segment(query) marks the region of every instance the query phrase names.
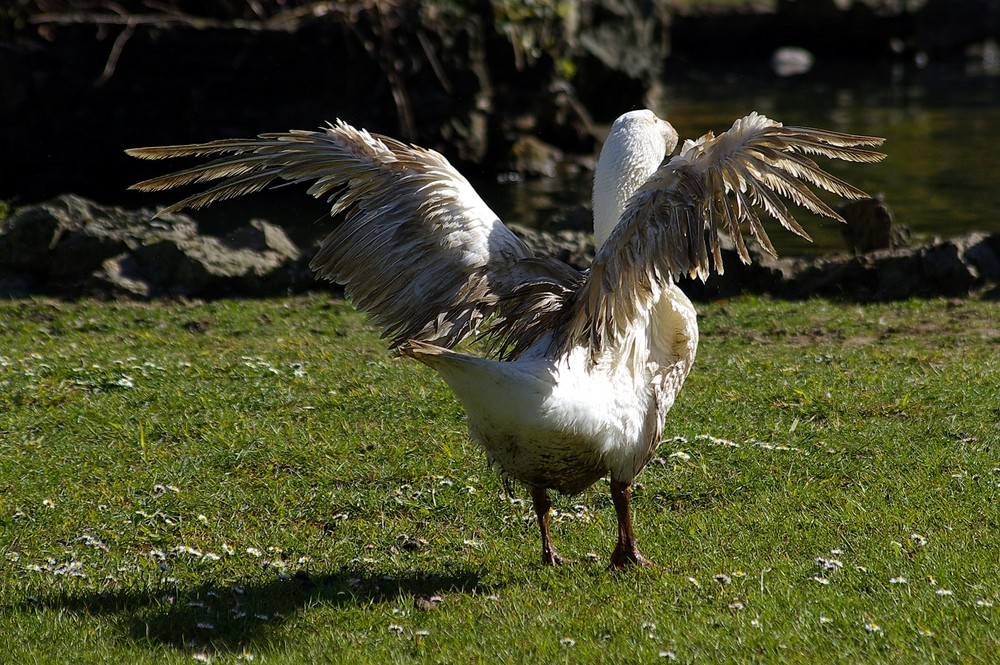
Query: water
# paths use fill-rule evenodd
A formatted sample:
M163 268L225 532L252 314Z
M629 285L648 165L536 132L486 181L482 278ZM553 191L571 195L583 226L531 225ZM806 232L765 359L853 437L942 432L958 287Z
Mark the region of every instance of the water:
M884 137L887 159L876 165L857 165L826 162L830 171L874 195L882 193L897 223L910 227L916 239L952 235L973 231L1000 231L1000 76L956 67L907 68L839 65L783 79L762 68L671 69L668 73L656 112L671 121L682 138L696 138L707 131L724 132L735 119L755 110L781 122ZM590 173L564 179L531 181L488 188L484 195L502 218L542 227L559 210L589 199ZM800 211L795 215L815 240L811 245L772 225L771 239L782 255L805 255L845 251L838 223ZM824 197L828 202L837 203L836 197Z
M898 223L910 227L916 239L955 235L971 231L1000 231L1000 76L953 67L904 68L838 64L825 69L818 67L804 75L780 79L765 67L737 69L726 67L693 69L674 64L668 73L656 112L673 123L682 138L695 138L710 130L718 133L727 130L735 119L755 110L781 122L885 137L887 158L878 165L857 165L825 161L827 169L873 195L883 194ZM548 229L554 216L589 200L592 173L585 170L553 178L510 183L473 181L476 188L503 220ZM288 228L297 235L314 220L322 224L327 205L304 196L300 189L228 202L197 213L199 218L224 221L205 225L210 229L226 229L225 219L243 222L250 214L277 221L298 220ZM844 252L839 223L796 210L796 217L815 240L811 245L769 222L769 235L781 255L797 256ZM824 196L833 206L842 203L836 197Z

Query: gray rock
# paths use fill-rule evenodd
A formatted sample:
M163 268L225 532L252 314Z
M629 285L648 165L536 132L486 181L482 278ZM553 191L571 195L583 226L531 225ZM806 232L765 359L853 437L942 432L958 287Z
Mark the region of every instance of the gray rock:
M0 266L9 271L36 271L43 266L47 270L52 247L57 243L62 233L62 226L58 216L48 213L45 209L29 207L20 209L9 219L0 224Z
M876 197L849 202L841 207L839 211L846 223L841 226L841 231L850 252L861 253L884 249L890 249L908 244L909 230L904 227L896 227L890 210L881 197Z
M917 247L877 251L859 255L823 258L812 261L797 261L787 289L788 294L798 297L817 295L843 297L861 301L886 301L917 297L945 296L950 297L966 296L996 280L983 278L983 273L977 265L996 265L1000 258L981 233L942 240L937 240Z
M531 135L523 135L514 142L508 153L505 166L511 171L522 174L536 176L551 177L555 176L560 162L564 159L562 151Z
M105 260L99 270L94 273L92 277L94 287L109 294L134 297L143 299L151 297L155 292L159 283L149 279L140 262L132 254L125 253Z
M0 299L16 299L29 297L38 290L37 285L26 275L18 273L10 272L0 269Z
M743 263L731 238L726 233L720 233L720 244L723 263L723 274L713 274L706 282L685 278L680 281L681 287L689 297L700 300L733 296L743 293L766 293L774 295L785 295L794 269L793 260L785 258L776 258L762 249L755 242L747 243L747 249L751 260L749 264Z
M589 268L595 253L595 245L592 233L566 229L553 232L539 230L515 224L509 224L510 228L538 254L560 260L581 271Z
M260 220L252 220L249 226L238 228L222 239L209 236L200 236L186 240L178 248L181 254L178 258L173 272L174 288L183 293L208 297L248 294L272 294L281 291L288 283L280 274L282 268L300 258L300 253L280 228Z
M199 234L197 223L186 215L169 214L153 220L151 210L130 211L110 206L102 206L81 197L65 195L44 203L22 208L0 227L0 293L10 296L24 295L27 290L64 295L105 294L148 298L163 295L182 295L204 297L226 295L269 294L283 291L303 282L299 263L303 255L280 228L262 220L254 220L221 238Z
M969 236L969 244L965 251L965 259L976 268L981 276L987 280L1000 283L1000 233L994 233L989 235L981 234L973 234Z
M771 68L778 76L787 77L807 73L813 66L815 59L812 53L804 48L793 46L784 46L775 50L770 59Z
M22 207L0 226L0 268L25 275L57 292L85 291L89 277L102 269L104 261L157 239L197 237L197 224L184 215L166 215L160 219L151 221L153 213L148 210L132 211L112 206L103 206L82 197L66 194L40 204Z
M34 206L26 206L0 224L0 297L25 297L36 293L62 296L107 295L141 298L180 296L209 298L227 296L259 296L330 287L314 279L308 267L323 229L300 250L278 226L256 219L221 237L200 233L196 222L183 214L166 215L153 221L149 210L129 211L68 195ZM996 298L1000 288L1000 233L979 234L932 241L921 246L813 259L775 259L750 242L751 264L742 264L729 238L721 238L725 274L712 276L707 283L681 279L681 286L694 299L727 297L743 293L766 293L781 297L801 298L815 296L837 297L855 301L890 300L917 297L979 295ZM596 247L589 231L565 229L551 232L511 225L537 253L557 258L583 271L592 263ZM587 208L576 210L582 225L590 215Z
M968 294L978 280L979 274L975 266L965 260L965 256L968 240L960 237L939 241L927 247L920 254L920 267L925 289L932 295L961 296Z

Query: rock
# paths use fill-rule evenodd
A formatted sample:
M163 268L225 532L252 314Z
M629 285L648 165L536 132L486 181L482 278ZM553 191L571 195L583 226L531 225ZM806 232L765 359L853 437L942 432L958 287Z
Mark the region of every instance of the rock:
M908 252L878 252L871 255L871 260L863 259L874 280L873 284L859 284L854 287L858 293L865 293L864 299L887 301L907 298L911 295L923 295L927 290L921 270L921 255Z
M38 287L29 276L18 273L8 272L0 268L0 299L13 299L28 298L34 293L38 292Z
M847 298L860 301L887 301L916 297L957 297L969 295L979 288L996 281L991 277L985 280L978 265L991 266L1000 265L1000 256L984 234L971 235L936 241L917 247L877 251L850 257L831 257L808 261L797 261L786 292L797 297L819 295Z
M172 287L185 294L206 297L232 296L247 294L273 295L289 288L291 284L281 272L282 267L297 260L301 255L279 228L255 219L251 226L237 229L222 239L206 236L191 238L179 246L181 253L172 276L174 283ZM264 234L270 234L277 250L267 244Z
M891 212L881 196L849 202L839 208L839 212L846 222L840 229L849 250L857 254L883 249L892 249L909 243L909 228L894 226Z
M47 202L19 209L12 218L0 225L0 292L12 296L25 295L25 290L62 295L122 295L145 298L168 295L215 297L223 295L275 294L310 284L302 275L302 253L280 228L258 219L219 238L199 233L196 221L182 214L166 214L154 220L150 210L130 211L111 206L102 206L81 197L65 195Z
M57 292L71 292L76 288L85 289L83 282L93 273L101 269L104 261L147 242L162 238L194 236L197 232L195 222L184 215L167 215L150 222L153 214L150 210L130 211L114 206L102 206L82 197L67 194L40 204L22 207L0 226L0 265L6 270L32 276L38 282L51 285Z
M42 208L20 208L11 217L0 224L0 266L12 271L33 271L44 265L47 271L50 250L58 241L63 229L57 213L50 213Z
M952 238L934 243L919 253L921 276L923 280L923 286L928 295L961 296L967 295L977 281L979 276L975 266L965 261L965 252L968 242L965 238ZM915 295L925 295L918 291Z
M251 219L247 225L233 230L223 237L222 242L225 246L233 250L270 251L292 259L297 259L300 255L300 251L290 240L281 228L261 219Z
M988 235L982 234L973 234L969 236L969 244L965 251L965 257L979 272L982 277L989 281L1000 283L1000 232Z
M182 296L205 298L270 295L329 287L314 280L307 265L326 229L317 229L316 235L299 249L278 226L255 219L221 237L200 233L197 222L183 214L169 214L152 221L150 210L131 211L97 204L77 196L65 195L47 202L18 209L12 217L0 223L0 297L15 298L41 294L73 297L87 295L147 298ZM920 246L814 259L775 259L750 241L751 264L742 264L730 239L721 237L725 274L712 276L706 284L682 278L680 285L691 298L703 300L754 292L794 298L820 296L841 298L860 302L936 296L959 297L977 294L995 298L1000 284L1000 233L980 233L930 242ZM547 231L510 225L534 251L563 261L582 271L589 268L596 250L591 232L582 230ZM582 206L567 212L585 226L591 212Z
M580 53L576 56L579 72L575 78L578 94L592 114L597 118L612 119L621 113L621 109L648 104L647 97L660 85L663 63L670 50L670 38L668 29L671 19L664 2L644 0L589 0L580 4L580 12L578 41Z
M162 286L164 280L151 280L143 266L133 255L125 253L104 261L100 269L94 273L93 278L94 287L101 291L116 295L121 295L145 299L154 295L154 286Z
M533 176L554 177L559 164L563 159L563 152L531 135L525 135L518 138L511 147L508 153L505 165L507 169L516 173Z
M798 259L793 262L793 271L783 290L783 295L799 298L818 296L835 297L861 301L874 299L872 295L877 289L876 285L878 274L869 261L858 257L836 257L811 260Z
M592 262L595 252L595 245L592 233L565 229L553 232L543 231L526 227L516 224L507 225L537 254L557 259L564 262L578 270L586 270Z
M590 206L581 204L564 209L555 214L543 223L542 229L548 231L553 229L575 231L588 234L592 233L593 225L593 212Z
M744 293L766 293L774 295L784 295L793 270L793 263L790 259L777 258L766 252L755 242L747 242L747 248L751 261L748 265L743 263L732 239L726 233L720 233L720 244L724 270L722 274L714 274L705 282L685 277L679 281L679 285L689 297L698 300L706 300L737 295Z
M792 46L785 46L777 49L772 55L770 60L771 68L778 76L787 77L807 73L813 66L815 59L811 52L804 48Z

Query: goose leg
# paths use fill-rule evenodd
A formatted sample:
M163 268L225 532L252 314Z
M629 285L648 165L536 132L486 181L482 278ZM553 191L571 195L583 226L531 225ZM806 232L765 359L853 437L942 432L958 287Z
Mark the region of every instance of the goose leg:
M542 544L542 565L560 565L568 561L556 552L552 544L549 526L549 515L552 504L546 490L542 488L530 488L537 520L541 534Z
M612 480L610 484L612 500L616 511L618 524L618 537L616 546L611 556L610 570L617 569L632 565L652 566L652 562L641 555L638 550L630 513L630 507L631 485Z

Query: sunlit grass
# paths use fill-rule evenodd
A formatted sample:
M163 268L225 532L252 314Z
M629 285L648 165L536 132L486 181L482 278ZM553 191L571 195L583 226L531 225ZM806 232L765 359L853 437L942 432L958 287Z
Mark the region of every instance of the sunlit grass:
M659 564L655 569L606 573L615 521L605 482L579 496L556 500L555 543L575 563L552 571L539 565L540 548L526 495L508 496L465 434L464 416L442 382L418 364L391 358L378 338L349 307L306 296L287 300L157 304L5 302L0 307L0 650L13 662L629 662L668 661L985 662L1000 648L1000 496L1000 322L996 303L927 301L861 307L821 301L794 303L749 299L702 306L702 343L696 368L672 413L657 458L640 476L634 498L642 552Z

